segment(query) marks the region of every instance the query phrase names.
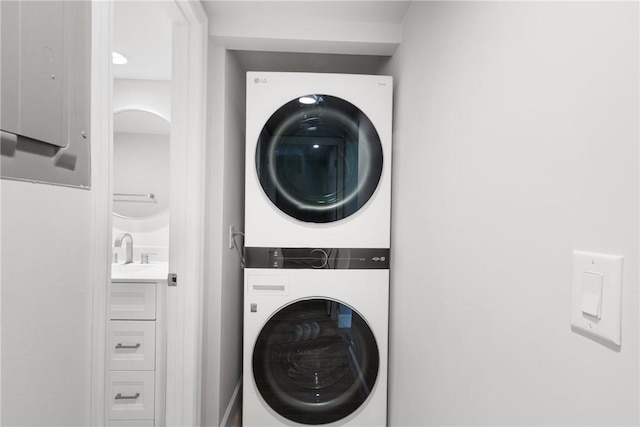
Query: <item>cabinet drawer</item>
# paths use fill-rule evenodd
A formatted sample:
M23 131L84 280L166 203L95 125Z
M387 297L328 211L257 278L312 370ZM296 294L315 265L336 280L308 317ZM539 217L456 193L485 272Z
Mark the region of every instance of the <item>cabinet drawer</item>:
M127 320L131 319L136 320L142 319L151 320L155 319L156 313L156 283L127 283L113 282L110 286L110 319L115 320L120 319Z
M154 418L154 378L155 372L151 371L111 371L109 374L109 385L107 397L107 409L110 420L148 420Z
M109 321L109 370L155 370L155 321L116 321Z

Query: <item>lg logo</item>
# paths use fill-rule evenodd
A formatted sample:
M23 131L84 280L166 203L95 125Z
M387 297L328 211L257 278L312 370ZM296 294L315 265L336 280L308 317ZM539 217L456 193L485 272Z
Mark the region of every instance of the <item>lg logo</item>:
M255 85L256 84L263 83L267 83L267 79L266 78L262 78L262 79L256 77L254 80Z

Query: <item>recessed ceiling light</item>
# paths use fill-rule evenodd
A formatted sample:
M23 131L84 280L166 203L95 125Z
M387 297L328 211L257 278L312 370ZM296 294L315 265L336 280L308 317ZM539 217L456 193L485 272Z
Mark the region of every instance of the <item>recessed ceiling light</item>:
M128 62L128 58L122 54L116 51L112 52L112 63L116 65L123 65L127 63Z

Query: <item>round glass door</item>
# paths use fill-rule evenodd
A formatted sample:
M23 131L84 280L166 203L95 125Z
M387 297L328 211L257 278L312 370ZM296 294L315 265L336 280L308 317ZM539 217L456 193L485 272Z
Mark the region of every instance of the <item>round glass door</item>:
M372 332L360 315L348 306L334 301L323 299L313 299L294 303L277 312L264 326L255 344L253 355L253 371L256 385L263 399L272 409L285 418L299 423L312 425L325 424L343 419L358 409L371 393L377 377L379 366L378 348Z
M259 137L256 152L256 168L259 180L267 196L280 210L292 217L305 222L324 223L336 221L348 217L364 206L374 193L382 174L383 154L379 136L371 121L359 108L340 98L328 95L312 94L290 101L277 110L266 123Z

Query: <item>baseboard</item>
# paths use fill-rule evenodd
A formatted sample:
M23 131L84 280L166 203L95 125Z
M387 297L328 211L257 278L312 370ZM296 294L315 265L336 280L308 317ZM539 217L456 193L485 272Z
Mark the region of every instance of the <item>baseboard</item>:
M221 427L232 427L235 418L241 408L241 396L242 380L242 376L241 376L235 388L229 403L228 404L223 417L220 424Z

